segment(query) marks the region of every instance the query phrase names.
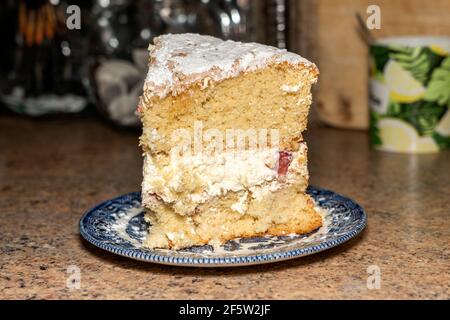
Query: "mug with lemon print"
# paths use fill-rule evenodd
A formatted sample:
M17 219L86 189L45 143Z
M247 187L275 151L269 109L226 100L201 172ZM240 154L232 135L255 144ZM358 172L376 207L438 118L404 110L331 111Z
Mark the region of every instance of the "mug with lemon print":
M370 88L369 92L370 120L370 134L372 144L375 148L388 151L408 153L433 153L450 148L450 37L397 37L380 39L370 46Z

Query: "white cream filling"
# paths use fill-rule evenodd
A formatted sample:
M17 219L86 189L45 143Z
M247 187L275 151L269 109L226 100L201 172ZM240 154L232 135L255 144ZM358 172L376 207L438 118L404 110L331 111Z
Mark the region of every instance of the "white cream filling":
M237 152L226 152L212 156L199 154L195 155L187 155L172 158L168 165L161 168L156 167L150 155L144 155L144 177L142 185L143 196L150 194L157 194L164 202L176 204L180 201L180 195L194 204L204 203L213 197L225 195L229 192L243 192L241 198L230 207L241 214L246 212L247 201L249 194L254 199L262 199L269 193L277 191L286 183L294 183L299 176L308 176L306 164L306 145L301 142L299 150L292 155L292 161L284 181L278 181L278 167L279 153L278 149L249 150Z
M251 150L238 152L226 152L212 156L202 155L202 154L177 157L172 158L168 165L160 169L156 167L149 155L144 157L144 172L143 189L144 193L156 193L166 202L172 202L177 200L177 193L195 191L189 189L203 189L203 192L191 192L190 197L194 203L202 203L211 197L223 195L230 191L239 192L275 179L277 175L277 163L279 155L278 149L265 149L256 151Z

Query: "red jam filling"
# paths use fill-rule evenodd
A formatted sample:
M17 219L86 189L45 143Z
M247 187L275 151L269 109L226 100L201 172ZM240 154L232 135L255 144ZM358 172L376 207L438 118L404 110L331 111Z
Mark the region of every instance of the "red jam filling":
M278 175L283 176L285 176L287 173L288 169L293 157L291 152L287 151L281 151L279 152L278 171Z

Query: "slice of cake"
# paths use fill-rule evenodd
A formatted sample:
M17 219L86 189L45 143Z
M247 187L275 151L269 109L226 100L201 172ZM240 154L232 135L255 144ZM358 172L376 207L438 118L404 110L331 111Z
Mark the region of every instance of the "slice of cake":
M306 128L308 111L311 103L311 85L317 81L318 69L314 64L296 54L260 44L233 42L196 34L179 34L158 36L150 47L149 69L138 109L143 125L143 133L140 140L144 157L142 192L142 203L146 210L146 219L151 225L145 243L145 247L179 249L187 246L221 243L233 238L263 235L280 235L309 233L322 225L321 217L314 209L314 202L305 192L308 184L307 147L301 135Z

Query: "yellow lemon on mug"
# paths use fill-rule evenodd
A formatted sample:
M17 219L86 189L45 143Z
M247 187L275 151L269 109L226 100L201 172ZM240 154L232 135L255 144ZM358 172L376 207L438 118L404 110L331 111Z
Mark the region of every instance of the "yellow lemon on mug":
M379 130L382 143L381 149L391 151L410 153L434 153L439 151L439 147L431 136L421 137L413 126L406 122L395 118L384 118L378 121Z
M417 144L418 136L416 129L411 125L401 120L393 118L386 118L379 120L378 125L381 139L382 143L382 149L390 151L410 152L415 150Z
M435 129L435 133L436 132L445 137L446 137L450 136L450 107L441 119Z
M411 103L420 100L425 94L426 90L420 82L416 79L397 62L391 59L386 65L384 69L384 75L386 83L390 91L391 98L396 101L400 103Z
M442 56L446 56L450 54L450 44L444 44L440 45L434 44L432 45L430 45L430 49L435 53L438 55Z

